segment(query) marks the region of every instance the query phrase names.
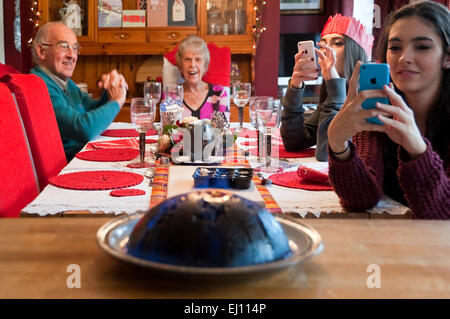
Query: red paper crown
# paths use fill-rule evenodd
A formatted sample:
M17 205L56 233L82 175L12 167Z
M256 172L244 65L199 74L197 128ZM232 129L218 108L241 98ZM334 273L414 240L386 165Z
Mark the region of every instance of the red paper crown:
M341 14L336 14L332 17L330 16L325 25L322 31L321 37L322 36L335 33L340 34L344 34L352 39L359 45L364 49L369 58L373 44L374 38L371 34L368 34L364 26L357 20L351 17L342 16Z

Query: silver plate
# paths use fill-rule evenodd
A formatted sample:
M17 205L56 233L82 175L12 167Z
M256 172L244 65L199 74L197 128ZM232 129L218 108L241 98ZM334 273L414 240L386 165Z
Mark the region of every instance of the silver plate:
M133 256L127 253L126 246L130 235L134 227L143 214L143 212L114 219L101 226L97 233L97 241L101 249L112 256L128 263L158 271L162 271L180 275L197 275L215 277L234 275L245 275L263 273L280 270L299 264L319 253L323 250L323 244L320 234L313 228L284 216L278 215L273 215L280 223L289 239L289 242L292 253L289 257L277 261L261 264L238 267L200 267L182 266L155 262Z

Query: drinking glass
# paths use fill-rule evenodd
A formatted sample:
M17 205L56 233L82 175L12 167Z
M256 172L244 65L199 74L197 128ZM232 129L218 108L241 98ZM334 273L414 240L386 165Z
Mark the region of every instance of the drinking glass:
M145 82L144 87L144 98L148 101L152 101L152 105L154 109L153 116L153 121L154 123L156 112L156 108L161 98L161 82L150 81L149 82Z
M279 127L281 123L281 105L280 100L276 99L270 100L254 100L258 129L263 133L264 139L264 151L266 160L265 162L265 166L254 169L259 172L266 173L275 173L279 172L283 170L283 168L279 166L273 166L271 162L271 130Z
M264 144L264 136L262 132L258 129L258 123L256 113L255 101L263 100L264 101L268 101L272 102L273 98L269 96L254 96L250 98L249 103L249 115L250 121L252 125L257 131L258 135L257 136L257 161L260 162L262 161L261 153L263 153L262 151L262 147Z
M139 134L140 163L142 167L146 167L145 162L145 156L146 134L147 130L151 127L153 123L154 114L154 107L152 106L153 102L152 101L148 101L144 98L132 98L131 101L130 113L131 117L131 122L135 127Z
M251 83L237 82L239 83L234 83L232 87L232 93L234 104L238 107L239 121L240 125L239 128L242 129L243 127L243 109L244 107L248 102L251 96Z
M181 105L182 105L184 97L183 85L171 84L170 84L164 87L164 99L167 100L172 100L176 101Z

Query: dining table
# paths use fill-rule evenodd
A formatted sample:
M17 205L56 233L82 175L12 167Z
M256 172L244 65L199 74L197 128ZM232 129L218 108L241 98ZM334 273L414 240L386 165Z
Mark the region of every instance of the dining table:
M48 217L99 216L115 216L145 211L165 198L196 190L193 181L193 174L196 168L203 165L187 165L170 163L161 174L153 179L156 182L151 185L146 177L136 185L128 187L143 195L135 196L111 196L111 190L89 190L65 188L49 183L37 197L21 211L21 217L44 216ZM372 219L377 218L408 219L412 217L409 208L385 196L380 201L375 207L364 211L352 211L342 208L336 194L331 190L314 190L293 188L270 184L263 185L262 180L272 178L270 173L254 174L251 186L248 190L229 190L236 194L259 202L272 210L300 218L357 218ZM136 158L119 161L97 161L86 158L86 150L98 148L122 147L113 144L126 141L128 147L138 149L139 145L136 138L111 136L104 134L97 137L87 144L77 156L71 160L58 176L74 173L101 171L109 171L131 173L144 176L146 168L130 168L128 164L139 161L137 153L133 154ZM261 165L261 160L253 153L257 140L255 131L250 123L244 123L244 130L249 133L239 135L234 144L235 150L234 161L225 166L255 168ZM314 156L314 147L309 153L300 157L291 156L271 160L284 169L283 173L295 173L300 165L316 170L328 169L328 162L318 162ZM121 122L112 122L107 131L134 129L131 123ZM147 151L158 139L158 135L148 135L147 140ZM273 144L282 143L278 129L272 134ZM239 124L232 122L230 129L237 129ZM147 158L152 156L148 153Z
M130 168L129 164L138 161L138 157L123 161L98 161L86 160L85 154L72 159L57 177L67 174L103 171L134 173L139 179L133 186L119 188L126 191L132 188L135 196L111 197L112 190L79 190L61 187L49 183L37 198L24 208L20 218L0 220L0 298L69 298L73 299L114 298L189 299L192 305L201 299L281 299L404 298L450 298L450 221L415 220L407 207L385 197L373 209L360 212L347 211L340 206L338 198L332 190L308 190L261 183L265 179L271 179L271 174L254 175L250 189L231 191L235 194L258 201L276 216L289 221L294 225L316 232L316 249L308 256L275 268L264 264L256 266L260 271L234 272L227 269L217 273L203 272L195 273L133 263L106 250L100 239L113 237L110 233L100 236L105 226L120 220L140 216L165 199L186 192L195 191L192 175L197 166L157 162L157 170L152 184L144 175L146 168ZM256 140L254 133L238 137L233 148L234 161L221 167L257 168L259 159L249 151ZM327 169L327 162L318 162L311 154L306 157L283 158L275 163L283 166L285 172L295 172L301 164L319 170ZM123 142L124 138L101 135L88 144L82 151L112 147ZM119 130L133 128L129 123L114 122L108 129ZM135 149L137 139L127 137L126 144ZM159 136L148 136L150 146ZM253 129L248 122L245 127L249 132Z
M244 299L357 298L450 298L450 221L413 220L397 219L297 219L297 223L303 223L317 230L323 242L323 250L311 258L293 266L256 276L230 276L223 280L212 278L190 277L172 273L162 274L149 268L137 266L112 257L100 248L95 237L100 227L112 219L104 216L97 218L21 218L0 220L0 298L64 298L82 299L99 298L108 298L196 299Z

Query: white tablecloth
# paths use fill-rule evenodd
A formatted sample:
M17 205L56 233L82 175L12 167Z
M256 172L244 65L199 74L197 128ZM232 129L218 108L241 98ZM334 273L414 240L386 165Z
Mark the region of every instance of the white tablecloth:
M143 189L147 193L142 196L118 197L109 196L110 190L100 191L81 191L60 188L49 184L36 199L23 209L23 213L43 215L51 215L63 212L88 210L92 212L102 212L116 214L125 213L130 214L148 209L152 190L148 185L148 179L144 178L142 183L132 188ZM310 212L318 217L323 213L342 212L337 195L331 191L308 191L271 185L267 188L284 212L294 212L299 214L303 217ZM132 172L144 175L145 169L131 169L125 166L133 161L123 162L102 162L86 161L75 158L62 170L61 174L72 172L91 170L115 170ZM407 212L408 208L384 196L377 206L367 212L380 213L386 212L395 215L401 215ZM292 166L284 171L296 170L299 163L318 169L326 168L329 163L316 161L314 157L309 158L291 159L287 160ZM131 128L131 124L114 122L110 125L109 129ZM239 144L247 139L240 137L236 141L241 148L247 149L255 146L243 146ZM94 141L105 141L118 138L99 136ZM251 166L256 166L255 157L249 157ZM251 128L250 124L246 122L245 126ZM237 126L233 122L231 126Z

